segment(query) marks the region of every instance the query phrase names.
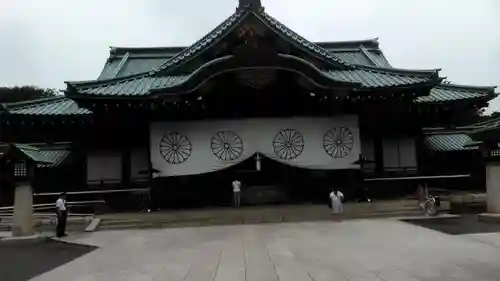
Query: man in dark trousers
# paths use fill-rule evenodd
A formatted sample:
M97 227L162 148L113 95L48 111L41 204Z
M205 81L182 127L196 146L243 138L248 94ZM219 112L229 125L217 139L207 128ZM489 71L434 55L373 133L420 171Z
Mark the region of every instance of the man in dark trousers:
M236 207L240 207L240 203L241 187L241 182L236 179L232 182L233 192L233 206Z
M66 231L67 211L66 192L62 192L56 203L57 224L56 233L57 237L61 237L66 236L65 229Z

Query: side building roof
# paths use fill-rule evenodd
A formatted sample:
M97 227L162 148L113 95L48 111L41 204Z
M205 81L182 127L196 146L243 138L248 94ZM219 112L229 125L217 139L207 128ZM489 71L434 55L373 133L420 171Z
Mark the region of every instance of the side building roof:
M447 128L428 128L424 129L424 134L425 136L424 143L427 149L432 151L441 152L477 150L481 142L482 141L475 138L476 135L483 132L490 132L494 130L500 131L500 118L491 118L493 119L451 129Z
M438 152L448 152L461 151L476 150L479 148L474 145L470 145L472 142L472 138L468 135L467 131L448 131L445 130L437 132L425 132L424 144L427 150Z
M7 114L11 115L34 116L91 116L92 111L78 106L76 102L65 96L58 96L54 97L44 98L34 100L22 101L23 102L6 103L2 104L4 109Z
M68 160L71 154L71 143L57 143L53 144L37 143L30 143L26 144L16 143L10 143L8 144L1 144L0 147L1 151L5 152L9 149L15 149L22 153L26 158L34 161L39 168L52 168L61 166L65 164Z

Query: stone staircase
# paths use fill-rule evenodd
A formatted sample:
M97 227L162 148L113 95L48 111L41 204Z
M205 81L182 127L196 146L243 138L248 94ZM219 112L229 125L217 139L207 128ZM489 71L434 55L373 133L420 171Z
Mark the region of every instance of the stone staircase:
M289 205L287 206L266 206L234 208L207 209L178 211L164 211L148 213L134 213L112 214L100 215L101 221L97 230L137 229L200 226L217 225L290 222L331 220L330 209L325 205ZM349 203L344 205L344 219L367 218L422 216L422 211L419 209L416 200L400 200L396 201L382 201L371 203ZM446 202L441 211L447 212Z

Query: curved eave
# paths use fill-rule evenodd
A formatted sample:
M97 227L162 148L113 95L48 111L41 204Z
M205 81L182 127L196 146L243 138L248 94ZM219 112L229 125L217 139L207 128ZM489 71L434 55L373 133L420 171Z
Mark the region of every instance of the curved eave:
M269 69L282 70L296 73L307 79L318 88L327 89L346 88L350 89L360 87L360 83L348 81L342 81L333 79L309 62L300 58L294 56L283 54L278 55L261 60L257 59L247 60L242 59L236 56L230 55L213 60L207 63L191 74L187 80L183 83L173 87L153 88L149 90L153 96L168 92L173 93L187 93L195 90L212 78L222 74L234 71L254 69Z

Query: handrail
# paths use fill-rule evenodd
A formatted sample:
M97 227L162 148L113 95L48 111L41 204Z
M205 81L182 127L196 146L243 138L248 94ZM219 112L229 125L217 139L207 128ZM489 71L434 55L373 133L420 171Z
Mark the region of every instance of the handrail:
M461 175L449 175L429 176L416 176L396 177L375 178L368 178L363 180L366 181L381 181L400 180L411 180L430 179L434 179L455 178L468 178L472 176L469 174L463 174Z
M72 195L91 194L98 194L119 193L133 192L144 191L150 191L150 188L139 188L137 189L123 189L103 190L96 190L82 191L66 192L66 195ZM32 195L34 196L57 196L61 194L63 192L52 192L50 193L36 193Z
M107 203L103 200L90 200L88 201L79 201L67 202L67 203L69 207L73 206L77 206L90 204L97 203ZM33 205L34 210L35 209L42 208L42 209L49 208L55 208L55 204L53 203L45 203L43 204L37 204ZM6 207L0 207L0 212L5 211L10 211L14 209L14 206L8 206Z

